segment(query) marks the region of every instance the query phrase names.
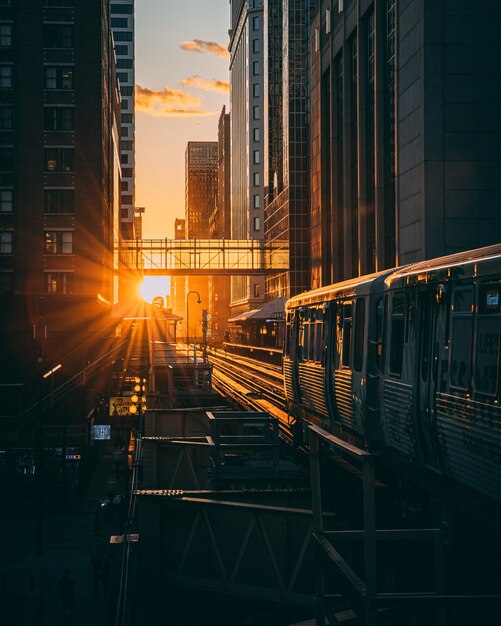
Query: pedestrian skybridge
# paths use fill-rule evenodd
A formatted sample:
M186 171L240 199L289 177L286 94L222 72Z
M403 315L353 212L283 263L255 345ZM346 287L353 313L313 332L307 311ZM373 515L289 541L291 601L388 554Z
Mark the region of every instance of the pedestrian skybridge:
M132 271L147 275L248 275L252 273L268 274L289 270L289 250L286 242L271 243L255 240L209 239L138 239L121 241L115 249L115 266L122 272Z

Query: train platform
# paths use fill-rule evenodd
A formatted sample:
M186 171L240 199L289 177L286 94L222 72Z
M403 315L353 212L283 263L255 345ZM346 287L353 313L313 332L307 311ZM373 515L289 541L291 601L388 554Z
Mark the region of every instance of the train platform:
M34 514L32 501L22 501L2 514L0 522L0 595L4 623L10 626L55 626L61 624L105 626L113 622L114 608L113 580L111 572L110 535L120 533L120 516L117 504L106 503L110 494L126 495L128 484L127 451L114 446L113 442L101 442L103 445L86 496L69 495L65 503L52 497L46 499L44 508L42 554L37 556L37 518ZM99 508L104 513L98 518L95 513ZM62 581L66 568L68 582Z

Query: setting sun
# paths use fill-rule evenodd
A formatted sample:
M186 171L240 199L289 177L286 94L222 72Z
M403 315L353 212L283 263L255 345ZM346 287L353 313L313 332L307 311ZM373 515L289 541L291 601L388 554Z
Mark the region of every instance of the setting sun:
M162 296L166 301L166 297L170 292L170 277L152 276L146 276L138 288L138 294L145 302L151 303L155 296Z

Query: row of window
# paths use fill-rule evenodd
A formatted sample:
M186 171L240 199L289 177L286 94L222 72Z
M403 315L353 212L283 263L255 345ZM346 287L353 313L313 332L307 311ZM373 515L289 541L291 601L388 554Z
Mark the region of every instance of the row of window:
M44 291L48 294L54 294L65 295L73 293L73 272L44 272ZM0 271L0 294L4 294L12 292L14 289L14 273L10 271Z
M74 239L74 235L73 231L65 230L53 230L44 232L44 255L71 255L74 251L73 243ZM0 255L12 255L14 243L14 232L10 230L0 231Z
M74 88L74 68L71 66L45 66L44 86L46 90L70 90ZM0 88L5 89L11 89L13 86L13 65L8 64L0 65Z
M59 147L45 148L44 169L45 172L74 172L74 148ZM14 148L10 146L0 146L0 172L14 172Z

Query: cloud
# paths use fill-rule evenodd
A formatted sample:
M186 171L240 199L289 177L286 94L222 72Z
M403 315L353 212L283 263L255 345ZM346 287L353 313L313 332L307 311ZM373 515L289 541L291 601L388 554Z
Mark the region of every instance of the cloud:
M211 53L223 58L229 58L229 53L226 47L216 42L206 41L198 39L194 39L191 41L186 41L180 44L181 49L191 52L204 53Z
M135 102L136 110L145 112L151 115L158 116L198 116L211 115L214 113L202 108L200 98L187 93L183 91L165 87L160 91L149 89L140 85L136 85L135 90Z
M205 79L197 75L189 77L181 81L181 84L185 87L195 87L207 91L211 91L225 94L229 93L229 83L228 81L213 79L211 80Z

